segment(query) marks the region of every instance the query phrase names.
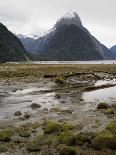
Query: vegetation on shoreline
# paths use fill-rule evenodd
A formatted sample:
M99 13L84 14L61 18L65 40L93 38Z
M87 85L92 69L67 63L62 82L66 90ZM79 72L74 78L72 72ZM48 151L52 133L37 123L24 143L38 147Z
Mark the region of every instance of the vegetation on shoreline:
M46 65L38 64L28 64L23 63L19 64L3 63L4 64L0 64L0 78L1 80L10 79L14 78L14 80L18 80L20 81L22 79L28 79L28 82L34 82L39 80L39 78L43 77L48 74L54 77L54 75L58 76L69 73L73 72L76 73L98 73L102 72L104 73L113 74L114 77L116 74L116 66L115 64L111 65L100 64L96 65L90 65L74 64L70 64L64 65L66 64L58 65L50 65L44 64Z

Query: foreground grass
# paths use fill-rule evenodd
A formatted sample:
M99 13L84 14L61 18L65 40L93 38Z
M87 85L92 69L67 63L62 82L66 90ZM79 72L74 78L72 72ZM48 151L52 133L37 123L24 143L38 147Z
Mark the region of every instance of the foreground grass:
M30 78L28 77L34 78L38 78L42 77L46 74L50 74L52 75L56 74L58 75L71 72L84 72L82 73L89 72L103 72L110 73L115 75L116 73L116 66L115 64L111 65L100 64L96 65L85 65L80 64L74 65L75 64L59 65L50 65L32 64L1 64L0 67L0 77L1 79L8 78L19 78L17 77L24 78Z

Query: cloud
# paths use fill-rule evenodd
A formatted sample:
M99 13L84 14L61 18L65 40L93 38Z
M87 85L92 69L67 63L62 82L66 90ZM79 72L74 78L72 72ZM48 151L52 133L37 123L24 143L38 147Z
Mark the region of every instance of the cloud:
M116 29L115 31L116 23L116 10L115 8L116 4L116 0L0 0L0 22L1 22L6 25L9 29L15 33L25 33L23 34L30 33L42 33L52 28L53 24L54 25L58 18L65 14L68 10L72 9L76 11L79 15L82 20L84 26L88 28L93 34L95 36L97 36L100 41L107 44L109 46L112 44L116 44L116 38L113 36L116 36ZM108 31L112 32L110 33L106 32Z

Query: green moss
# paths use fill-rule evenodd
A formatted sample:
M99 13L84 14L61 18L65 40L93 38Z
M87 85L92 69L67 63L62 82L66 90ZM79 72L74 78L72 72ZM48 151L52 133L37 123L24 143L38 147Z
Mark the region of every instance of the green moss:
M58 76L55 80L56 83L61 85L65 85L66 83L63 76Z
M62 129L62 131L66 131L73 130L76 128L74 125L66 123L62 124L61 123Z
M112 122L111 123L107 125L106 130L107 130L111 131L116 137L116 121Z
M59 135L58 140L60 144L65 144L70 146L75 144L75 137L72 133L68 132L63 132Z
M26 147L27 151L32 152L37 152L41 150L41 147L39 146L37 141L31 141L33 142L28 142L30 143L26 144Z
M20 131L19 136L24 137L29 137L30 136L30 132L25 130L21 132Z
M112 108L108 108L105 112L106 115L114 114L114 112Z
M45 144L44 143L45 137L44 137L41 135L37 137L33 140L27 143L26 146L27 151L33 152L37 152L41 151L41 146Z
M0 131L0 141L10 141L11 133L9 129L4 129L6 130Z
M17 134L22 137L29 137L30 136L30 132L27 127L20 127L15 129L16 134Z
M37 129L40 125L40 124L36 122L32 124L32 129Z
M0 146L0 153L4 153L8 151L8 148L2 144Z
M52 121L47 121L45 124L44 129L44 133L47 134L56 133L61 131L61 127L59 123Z
M76 149L74 147L66 146L62 146L62 148L61 146L59 150L60 154L61 155L76 155Z
M92 140L95 136L95 134L91 132L81 132L77 135L76 140L76 144L79 145L84 145L82 144L86 142L91 143L92 141Z
M96 137L92 140L92 146L96 149L115 149L116 147L116 135L112 135L114 134L109 130L103 130L102 132L98 133Z
M110 108L109 104L106 103L106 102L102 102L98 104L97 109L105 109Z

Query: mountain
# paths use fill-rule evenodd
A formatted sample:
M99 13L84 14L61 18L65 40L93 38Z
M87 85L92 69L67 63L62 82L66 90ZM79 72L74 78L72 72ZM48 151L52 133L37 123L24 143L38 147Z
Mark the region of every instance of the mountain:
M110 50L115 60L116 58L116 45L115 45L111 47Z
M4 26L1 22L0 25L0 62L16 61L24 61L28 59L28 54L23 46L21 42L13 33L8 30L6 26Z
M27 51L31 53L35 53L37 51L38 47L36 47L38 43L38 40L36 39L40 38L40 35L26 34L28 35L17 34L17 36L20 40Z
M45 58L45 57L50 60L67 61L86 60L97 60L108 59L112 59L112 55L109 49L98 41L95 37L90 34L90 33L83 25L80 18L76 12L71 12L73 11L66 13L63 17L59 19L51 30L42 36L39 37L35 39L29 38L25 40L21 40L26 49L30 52L34 52L38 54L40 56Z

